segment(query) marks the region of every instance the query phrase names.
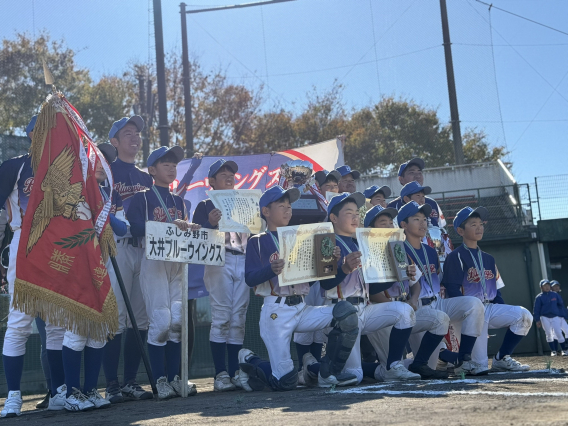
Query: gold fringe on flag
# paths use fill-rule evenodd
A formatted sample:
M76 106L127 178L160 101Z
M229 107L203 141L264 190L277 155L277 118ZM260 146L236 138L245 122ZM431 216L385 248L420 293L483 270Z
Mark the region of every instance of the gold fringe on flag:
M31 162L34 175L36 174L43 153L46 140L51 129L56 127L56 115L57 111L55 106L53 105L54 101L52 99L57 95L52 95L49 100L48 100L43 103L34 128L32 138L32 142L30 148Z
M101 313L69 298L50 290L38 286L21 279L16 279L13 298L13 306L19 310L31 316L36 316L40 311L42 320L57 327L64 327L77 334L89 337L98 341L105 341L115 335L118 330L118 308L115 296L111 288L102 307Z
M111 227L110 222L105 226L100 238L99 244L100 242L101 253L105 264L108 260L109 255L113 257L117 257L117 252L116 243L114 238L114 234Z

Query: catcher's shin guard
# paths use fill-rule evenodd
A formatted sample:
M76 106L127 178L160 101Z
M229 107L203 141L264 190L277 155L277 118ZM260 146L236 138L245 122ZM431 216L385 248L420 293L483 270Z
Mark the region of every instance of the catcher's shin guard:
M350 302L340 301L334 307L332 312L335 324L332 330L328 335L328 340L326 348L326 355L322 358L320 368L320 375L325 378L331 375L338 375L342 371L351 352L356 342L359 331L357 310Z

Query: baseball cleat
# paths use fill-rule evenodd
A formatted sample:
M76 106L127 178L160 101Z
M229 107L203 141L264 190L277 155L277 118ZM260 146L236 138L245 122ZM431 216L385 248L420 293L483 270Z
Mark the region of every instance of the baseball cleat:
M50 392L48 391L42 400L36 404L36 409L44 409L48 408L50 396Z
M0 418L7 418L16 417L21 415L22 400L21 396L21 392L19 391L10 391L6 400L3 408L0 413Z
M557 351L552 351L550 355L552 357L557 356Z
M47 409L51 411L60 411L65 409L65 405L67 397L67 388L65 383L57 388L57 392L56 395L50 397L49 403Z
M127 398L131 400L149 400L154 398L152 392L147 391L142 388L136 381L131 381L133 382L128 383L121 388L121 392L124 398Z
M226 371L218 373L214 380L214 391L220 392L227 391L232 391L236 389L236 387L231 381L230 377Z
M241 369L240 369L235 372L235 377L230 380L237 388L243 389L248 392L252 392L253 390L249 384L249 375ZM246 363L249 358L255 354L249 349L243 348L238 352L238 358L239 364Z
M240 363L240 374L244 374L248 376L247 383L253 391L262 391L265 387L269 386L268 380L263 370L252 364L244 362L246 363Z
M437 362L436 370L439 371L443 372L447 372L449 363L440 359L438 359Z
M383 382L385 381L385 377L386 369L383 365L379 363L374 372L374 377L377 382Z
M384 376L384 381L398 381L417 380L421 380L421 375L408 371L400 361L396 361L391 364L391 368L388 370L385 369Z
M111 403L111 402L102 397L96 388L93 388L91 391L86 394L87 397L90 402L94 405L96 409L103 408L110 408L112 404Z
M298 372L298 385L301 386L306 386L305 380L303 374L303 366Z
M358 383L358 379L354 374L346 373L340 373L337 375L331 375L324 379L319 373L318 376L318 387L328 388L334 386L332 385L339 386L345 386L354 385Z
M492 370L499 371L530 371L530 365L524 365L514 359L508 355L506 355L500 360L498 360L494 357L492 361Z
M113 404L117 403L121 403L125 401L124 400L118 381L113 381L108 384L106 389L105 392L105 399Z
M562 356L568 356L568 351L564 351L563 349L562 354Z
M464 355L464 360L456 365L454 369L454 374L459 376L462 372L466 375L477 376L483 375L487 375L489 372L488 368L481 365L471 360L471 355Z
M312 372L309 371L308 366L312 365L317 364L316 358L309 352L304 355L302 360L303 364L302 370L299 373L299 383L300 379L304 382L303 384L310 387L317 386L318 382L318 376Z
M73 393L67 397L64 405L64 409L69 412L81 412L93 410L95 406L81 391L74 387L72 389Z
M158 399L165 400L178 396L174 388L170 384L165 376L161 376L156 382L156 386L158 393Z
M421 379L426 380L437 380L446 379L450 376L447 371L437 370L432 369L426 364L421 364L413 363L409 366L408 370L419 375L420 375Z
M170 385L174 390L178 396L182 396L181 383L182 385L181 379L177 374L172 381L171 380ZM193 396L197 394L197 392L196 385L192 382L188 380L188 396Z

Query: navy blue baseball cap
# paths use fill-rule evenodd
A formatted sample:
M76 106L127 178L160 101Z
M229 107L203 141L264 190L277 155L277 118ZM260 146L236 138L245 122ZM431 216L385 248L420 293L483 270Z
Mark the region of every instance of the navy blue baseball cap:
M429 204L419 205L416 201L411 201L403 206L399 209L397 219L399 223L408 218L415 215L419 212L421 212L427 217L431 215L432 208Z
M29 135L29 133L33 131L37 120L38 115L37 114L33 116L32 117L30 121L26 127L26 133L28 137L30 140L31 142L31 139Z
M388 208L390 207L385 208L379 205L377 205L372 208L368 210L365 216L364 225L366 227L370 227L371 225L378 216L385 214L388 214L393 220L397 216L398 212L395 208Z
M179 146L174 146L170 148L163 146L151 152L147 160L147 167L154 166L157 160L161 158L170 152L174 154L179 163L184 157L184 153L183 149Z
M466 206L457 213L454 219L453 223L454 229L457 228L470 217L475 214L479 215L479 216L482 221L486 221L489 215L488 210L484 207L478 207L474 209L468 206Z
M208 178L210 178L214 177L219 170L224 166L228 167L233 173L237 173L238 169L238 165L233 161L227 161L223 159L219 159L212 164L211 165L209 169Z
M431 193L431 188L427 186L421 186L418 182L414 181L410 182L403 186L401 190L400 196L403 200L405 196L411 197L410 196L419 192L424 192L425 196Z
M550 280L544 279L542 279L539 284L541 288L542 287L546 284L552 284L548 281Z
M284 195L288 194L291 204L298 200L300 197L300 192L297 188L293 187L286 190L280 186L276 185L265 191L261 196L259 205L261 209L268 206L271 203L278 200L284 196Z
M352 170L348 165L344 165L337 168L336 171L343 177L351 173L354 179L359 179L360 175L360 172L356 170Z
M410 166L411 165L416 165L422 170L424 169L425 165L424 161L420 158L413 158L407 162L400 165L399 169L398 176L402 176L406 168Z
M330 214L334 207L340 204L350 201L354 202L357 206L357 208L361 208L365 203L365 197L362 193L358 192L350 193L344 193L333 197L330 201L327 209L328 215L328 220Z
M139 132L140 132L144 129L145 125L144 121L142 117L137 115L130 117L131 118L126 117L114 122L109 132L108 136L109 140L116 136L117 132L122 129L125 125L129 123L133 123L136 127Z
M363 194L364 194L366 198L371 199L376 193L381 192L384 196L386 198L390 197L392 193L391 188L385 185L380 187L377 185L373 185L364 190Z
M560 286L560 283L556 280L552 280L551 282L550 280L550 285L553 286L557 285Z
M115 161L117 157L117 151L115 147L109 143L102 143L97 145L97 147L101 152L109 164Z
M327 181L328 177L333 176L338 182L341 177L341 175L338 171L334 170L330 172L326 170L322 170L317 172L314 174L315 181L316 180L320 186L324 184Z

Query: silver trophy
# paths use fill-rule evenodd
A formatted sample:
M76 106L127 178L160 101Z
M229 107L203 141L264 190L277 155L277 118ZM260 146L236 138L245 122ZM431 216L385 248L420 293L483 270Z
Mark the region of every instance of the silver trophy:
M313 166L310 162L302 160L291 160L281 165L280 184L284 189L295 187L299 189L301 193L308 192L308 186L312 184L311 179L313 172Z
M442 230L441 228L429 225L428 230L428 234L434 245L434 247L438 255L440 262L444 262L446 257L445 248L442 238Z

